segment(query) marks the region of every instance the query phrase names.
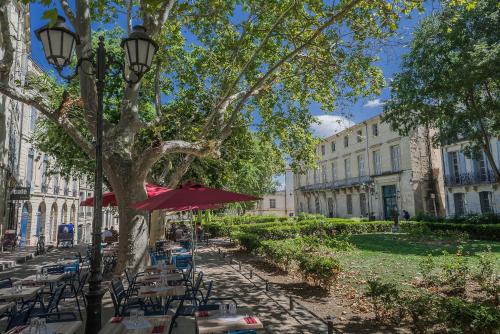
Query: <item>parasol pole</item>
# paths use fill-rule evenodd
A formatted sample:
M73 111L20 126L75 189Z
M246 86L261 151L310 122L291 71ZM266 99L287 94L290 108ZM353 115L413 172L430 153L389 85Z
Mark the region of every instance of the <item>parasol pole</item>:
M190 218L192 229L192 285L194 289L196 277L195 276L196 271L195 258L196 238L196 230L195 225L193 219L193 213L192 208L193 207L189 206L189 210Z

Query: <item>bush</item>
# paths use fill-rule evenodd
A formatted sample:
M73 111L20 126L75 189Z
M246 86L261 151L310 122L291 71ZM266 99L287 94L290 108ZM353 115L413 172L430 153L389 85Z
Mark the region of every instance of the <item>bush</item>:
M383 282L378 278L367 280L367 285L366 296L370 298L374 307L375 316L378 321L382 321L389 320L398 324L404 315L402 313L400 292L395 283L389 282Z
M308 238L294 238L296 239L278 240L266 240L261 242L258 251L263 256L272 264L284 270L288 270L293 268L302 276L304 280L311 280L316 284L327 290L336 279L341 270L340 261L329 254L328 248L318 243L318 239Z
M260 245L259 236L255 234L251 233L241 232L235 232L231 235L237 242L242 247L249 252L251 252L257 249Z
M474 302L468 302L462 299L455 297L441 299L441 315L448 328L457 332L493 334L494 333L498 333L498 329L500 328L500 311L495 307Z

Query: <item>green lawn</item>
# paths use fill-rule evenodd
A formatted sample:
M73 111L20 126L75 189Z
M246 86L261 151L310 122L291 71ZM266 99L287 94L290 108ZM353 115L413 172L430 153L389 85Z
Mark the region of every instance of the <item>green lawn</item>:
M436 257L436 264L442 262L445 258L442 252L455 253L460 244L463 248L463 253L468 259L473 268L479 259L477 255L487 251L488 245L495 256L497 270L500 271L500 242L471 240L459 241L452 239L425 239L412 237L406 234L377 233L373 234L352 235L351 242L356 246L356 250L342 254L341 260L346 271L350 272L353 283L357 283L375 275L387 280L408 281L419 275L419 262L430 253Z

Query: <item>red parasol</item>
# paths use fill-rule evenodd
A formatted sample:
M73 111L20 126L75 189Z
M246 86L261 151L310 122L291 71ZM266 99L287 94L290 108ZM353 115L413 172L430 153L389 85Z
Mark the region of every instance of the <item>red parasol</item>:
M146 187L146 191L149 198L153 197L162 193L169 191L170 189L156 185L147 183L145 187ZM103 207L112 206L117 206L116 198L113 192L104 192L103 195L103 204L102 202ZM80 206L93 206L94 202L94 197L89 197L80 203Z
M187 207L194 211L197 207L209 205L247 201L254 201L262 199L257 197L218 189L205 187L203 185L194 183L186 183L178 188L167 192L162 193L154 197L149 198L146 200L133 204L132 207L141 210L151 211L163 209L168 209L174 211L182 211L177 209L179 208Z

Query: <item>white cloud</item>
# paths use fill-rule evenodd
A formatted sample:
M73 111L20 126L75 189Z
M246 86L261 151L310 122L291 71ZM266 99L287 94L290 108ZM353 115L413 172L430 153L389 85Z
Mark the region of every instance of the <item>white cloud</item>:
M379 99L373 99L375 100L370 100L366 102L363 106L363 107L370 108L375 108L383 106L385 103L383 102Z
M324 138L328 137L345 129L355 124L354 122L342 116L328 115L320 115L315 117L318 121L318 123L314 123L310 126L315 136L320 138Z

